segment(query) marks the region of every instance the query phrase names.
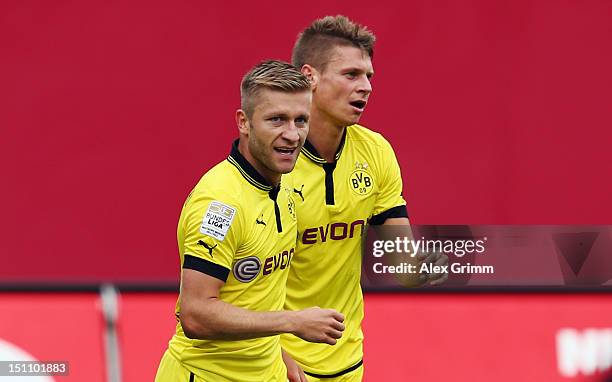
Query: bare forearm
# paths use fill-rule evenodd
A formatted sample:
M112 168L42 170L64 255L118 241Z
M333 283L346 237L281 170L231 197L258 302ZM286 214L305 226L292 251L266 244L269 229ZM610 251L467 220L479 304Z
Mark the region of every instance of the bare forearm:
M429 253L422 248L419 252L408 255L394 252L388 254L388 261L395 265L404 262L409 263L416 267L417 272L411 273L395 274L398 280L403 286L412 287L421 285L428 283L431 285L437 285L445 282L448 278L448 272L445 270L449 260L447 255L441 252L433 252ZM392 236L401 237L413 241L413 234L407 218L392 218L387 220L384 224L385 229L379 229L378 233L384 236L392 233ZM429 264L440 270L429 271L421 272L421 265Z
M316 307L295 311L254 311L238 307L219 299L219 291L224 281L191 269L184 269L182 274L181 289L179 299L181 324L187 338L215 340L240 340L277 335L283 333L291 333L307 341L334 344L341 336L344 329L344 316L333 309L323 309Z
M215 340L238 340L270 336L286 333L292 333L296 327L294 317L296 312L286 311L276 311L262 312L243 309L215 298L211 298L204 304L189 308L181 313L181 322L186 335L191 338Z
M398 237L409 241L413 241L413 233L407 218L390 218L381 226L374 226L379 240L390 241L395 241ZM404 263L410 264L418 270L420 263L415 253L413 254L392 250L385 253L384 258L384 262L388 265L400 265ZM406 287L415 287L423 285L426 279L421 277L418 271L413 273L395 273L394 275L398 283Z

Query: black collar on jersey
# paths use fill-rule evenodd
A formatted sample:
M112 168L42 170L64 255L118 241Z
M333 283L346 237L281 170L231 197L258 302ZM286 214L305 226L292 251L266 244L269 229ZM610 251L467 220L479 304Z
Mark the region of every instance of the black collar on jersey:
M348 127L346 127L342 136L340 144L335 155L334 162L328 162L320 156L312 144L307 139L305 142L301 152L304 155L312 161L323 166L325 173L325 193L326 205L334 205L335 203L334 191L333 172L336 166L336 163L339 159L345 143Z
M245 179L254 186L264 191L270 192L274 188L247 160L238 150L238 144L239 140L238 139L233 142L230 154L227 159L232 164L236 167Z
M238 150L238 145L239 141L237 138L232 145L231 152L227 159L231 164L235 166L246 180L258 189L268 192L270 198L274 202L277 231L282 233L282 226L279 207L277 201L277 197L280 190L280 184L276 186L271 185L246 159Z
M322 164L326 163L326 160L321 157L313 145L307 140L306 140L303 147L301 151L304 155L315 163ZM336 152L334 160L338 161L344 146L347 133L349 127L345 127L344 132L342 136L340 144Z
M274 202L275 213L277 230L280 234L282 231L282 224L280 214L280 210L277 201L277 197L280 190L280 186L274 188L269 192L269 196Z

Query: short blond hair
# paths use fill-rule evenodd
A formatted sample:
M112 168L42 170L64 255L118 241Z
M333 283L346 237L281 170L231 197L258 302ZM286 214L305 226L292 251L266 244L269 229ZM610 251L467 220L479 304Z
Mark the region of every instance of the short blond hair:
M243 78L241 84L241 108L246 114L250 118L254 109L253 100L261 89L269 89L292 93L311 90L311 85L309 81L297 68L290 64L279 60L268 60L260 63L251 69Z
M335 16L327 16L316 20L309 26L305 30L300 33L294 46L292 54L292 63L300 70L304 64L308 64L322 71L324 70L333 50L336 46L354 46L361 49L369 55L371 60L373 57L373 50L376 37L368 28L352 21L345 16L341 15Z

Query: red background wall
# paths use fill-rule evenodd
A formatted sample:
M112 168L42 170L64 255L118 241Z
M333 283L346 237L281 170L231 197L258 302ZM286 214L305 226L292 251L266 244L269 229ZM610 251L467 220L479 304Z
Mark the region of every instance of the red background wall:
M378 37L375 58L374 94L363 122L392 140L405 177L405 194L414 223L609 224L612 211L610 171L611 153L612 49L612 3L608 1L427 1L395 2L375 1L292 3L288 2L112 1L59 1L9 0L0 2L0 171L4 180L0 189L0 255L6 260L0 270L2 282L25 280L94 281L104 279L139 281L176 281L178 265L174 232L182 201L201 174L226 155L232 138L237 135L232 116L237 107L240 76L252 65L265 58L288 59L296 34L315 17L341 12L371 27Z

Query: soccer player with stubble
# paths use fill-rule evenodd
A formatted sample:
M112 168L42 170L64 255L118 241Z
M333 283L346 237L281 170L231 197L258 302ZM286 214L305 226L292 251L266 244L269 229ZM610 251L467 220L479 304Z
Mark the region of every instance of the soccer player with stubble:
M372 61L375 36L367 29L342 16L329 16L315 21L299 35L293 50L292 62L311 81L313 92L309 134L291 176L298 215L298 244L289 274L285 309L294 310L314 305L334 309L344 314L346 330L335 346L308 343L292 335L281 335L281 344L297 363L287 360L289 380L293 382L314 381L361 381L363 374L363 334L360 326L363 316L363 299L360 283L362 234L367 223L375 227L395 225L404 227L405 236L411 236L408 215L402 193L402 180L398 163L391 145L379 134L357 124L365 108L372 90L371 79L374 73ZM448 262L448 256L439 254L418 255L416 261L443 265ZM436 284L444 281L448 276L444 274L428 274L417 280L416 284Z
M228 158L211 169L202 177L184 203L177 230L181 269L180 293L176 306L177 327L159 366L156 382L175 381L287 381L287 374L278 334L290 333L304 340L332 345L340 338L344 328L342 315L333 309L308 308L291 311L283 310L287 275L295 255L297 227L293 187L282 175L291 171L307 134L312 95L310 82L291 65L277 61L268 61L255 66L244 78L241 85L241 109L235 112L240 138L233 144Z

